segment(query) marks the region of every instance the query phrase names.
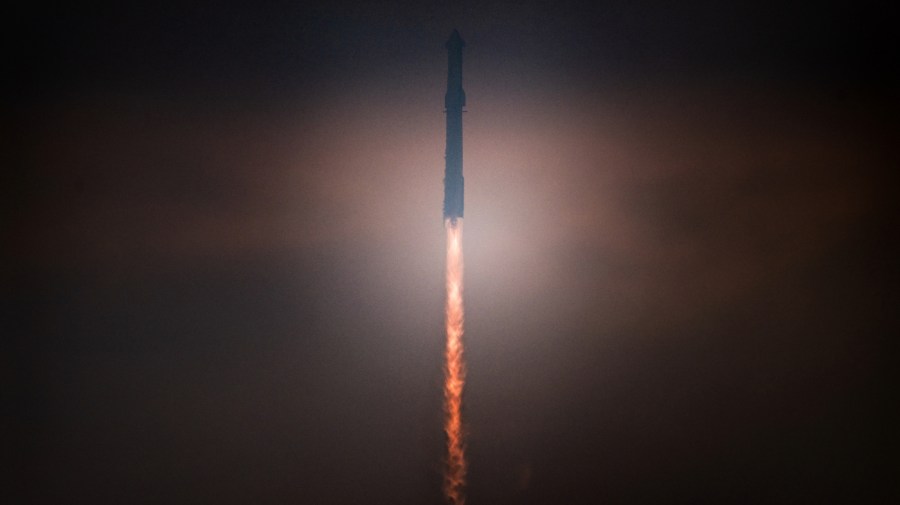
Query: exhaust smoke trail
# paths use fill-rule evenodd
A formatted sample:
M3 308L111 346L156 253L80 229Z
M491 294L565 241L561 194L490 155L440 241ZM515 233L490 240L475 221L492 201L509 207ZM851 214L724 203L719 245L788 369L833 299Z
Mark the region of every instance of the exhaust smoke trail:
M445 419L444 428L447 438L447 457L444 478L444 493L449 505L463 505L465 501L464 493L466 470L461 414L462 396L465 380L465 366L463 352L464 315L463 310L463 293L462 219L446 219L447 237L446 292L446 331L444 401Z

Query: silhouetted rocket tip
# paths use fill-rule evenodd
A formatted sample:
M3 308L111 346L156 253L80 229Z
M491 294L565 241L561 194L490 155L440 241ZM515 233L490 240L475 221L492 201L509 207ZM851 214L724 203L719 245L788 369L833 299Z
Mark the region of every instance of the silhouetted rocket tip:
M465 46L465 41L461 37L458 30L454 29L449 38L446 44L447 49L452 49L461 48Z

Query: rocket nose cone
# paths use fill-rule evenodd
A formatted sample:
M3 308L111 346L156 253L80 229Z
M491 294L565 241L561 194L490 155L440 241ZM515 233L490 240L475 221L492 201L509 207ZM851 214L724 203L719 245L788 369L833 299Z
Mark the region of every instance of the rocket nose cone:
M458 30L454 29L449 38L446 44L447 48L450 49L456 48L460 48L465 46L465 42L461 37Z

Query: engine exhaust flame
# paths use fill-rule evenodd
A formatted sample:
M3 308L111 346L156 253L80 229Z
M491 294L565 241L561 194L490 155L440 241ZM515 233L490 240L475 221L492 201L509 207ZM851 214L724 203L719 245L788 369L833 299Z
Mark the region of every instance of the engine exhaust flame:
M464 493L466 469L461 413L462 396L465 380L465 366L463 356L463 330L464 324L463 293L462 219L447 219L446 223L447 235L446 296L446 332L444 398L445 417L444 428L447 439L447 457L444 478L444 492L447 502L451 505L463 505L465 501Z

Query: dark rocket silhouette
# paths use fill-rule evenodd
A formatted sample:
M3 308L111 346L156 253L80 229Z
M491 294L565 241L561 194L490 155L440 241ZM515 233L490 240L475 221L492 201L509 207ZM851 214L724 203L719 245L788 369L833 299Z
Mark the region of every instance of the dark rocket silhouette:
M447 91L445 97L446 119L446 146L445 159L446 163L444 182L445 191L444 198L444 219L455 223L457 219L463 217L464 197L464 181L462 173L462 114L466 99L462 86L462 48L466 45L458 32L454 30L446 44L448 51L448 72Z

